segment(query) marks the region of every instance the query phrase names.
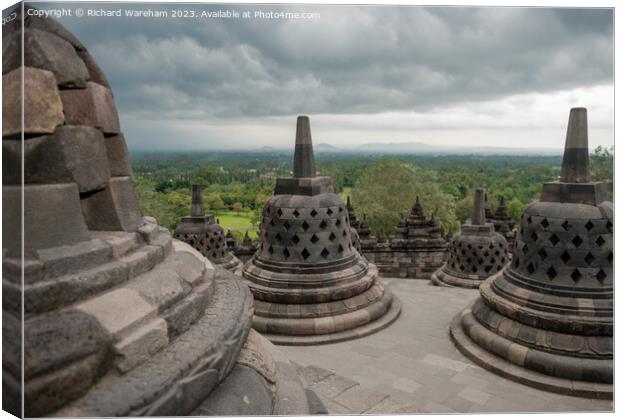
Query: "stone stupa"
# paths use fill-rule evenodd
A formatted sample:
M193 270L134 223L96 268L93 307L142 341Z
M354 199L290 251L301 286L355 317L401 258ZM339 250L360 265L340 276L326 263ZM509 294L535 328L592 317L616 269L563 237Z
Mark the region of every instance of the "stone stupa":
M376 267L368 263L353 246L349 217L346 206L334 191L331 178L316 175L309 120L307 116L299 116L297 122L293 177L277 179L274 196L269 199L264 208L261 225L259 251L244 265L243 274L254 295L255 301L254 327L275 343L305 345L340 341L367 335L387 326L400 314L400 304L388 289L379 281Z
M491 208L490 202L488 198L488 193L484 192L484 210L485 220L487 223L492 221L494 218L494 214Z
M509 247L509 252L512 253L513 252L515 236L513 230L516 224L511 218L508 213L505 201L505 197L503 195L499 197L499 203L497 207L490 222L494 224L495 231L501 234L505 237L508 243Z
M590 182L588 164L587 114L585 108L573 108L570 113L560 181L544 183L540 200L529 205L523 213L512 264L480 286L480 297L454 319L450 330L457 347L466 355L484 367L505 377L549 391L594 398L613 398L613 204L607 200L605 184L601 182Z
M346 207L348 212L349 218L350 229L352 237L352 242L353 246L360 254L362 253L360 239L357 229L360 227L360 222L357 217L351 202L350 196L351 195L347 196Z
M241 261L232 254L228 247L227 238L222 227L216 221L213 215L209 214L205 214L203 203L202 190L202 186L194 184L192 187L192 197L191 214L182 218L181 222L174 233L174 238L180 240L189 244L216 265L220 266L232 272L238 271L242 266Z
M451 286L467 288L477 288L485 280L502 269L509 262L508 245L504 237L494 231L493 223L485 222L485 196L482 189L477 189L475 192L473 213L470 222L463 225L461 232L454 235L449 245L447 262L431 276L431 282L438 286Z
M243 238L241 242L237 244L237 246L234 251L235 256L237 257L244 263L252 257L255 253L257 249L256 242L251 239L247 230L246 230Z
M252 295L241 279L211 264L205 257L185 243L175 240L151 218L142 216L134 192L128 154L109 83L83 44L51 18L23 17L19 4L16 18L3 28L3 308L3 408L18 416L101 417L140 416L308 414L307 399L293 367L273 345L251 329ZM22 68L20 43L23 35L25 64ZM25 120L21 120L21 99L25 107Z
M399 257L391 265L403 266L396 272L387 271L390 277L405 277L421 279L429 279L433 272L442 266L445 260L448 243L441 235L441 230L435 219L434 214L429 218L425 215L418 195L408 217L400 220L396 228L396 234L390 241L390 251Z
M350 227L353 229L357 229L360 225L360 221L359 221L352 205L350 195L348 195L347 198L346 202L346 206L349 216Z

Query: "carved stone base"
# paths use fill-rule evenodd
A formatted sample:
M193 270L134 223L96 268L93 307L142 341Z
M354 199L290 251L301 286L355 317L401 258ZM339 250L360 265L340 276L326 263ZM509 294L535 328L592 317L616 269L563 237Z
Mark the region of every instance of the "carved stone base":
M452 274L445 270L445 266L431 275L431 282L433 285L447 287L456 287L477 289L486 279L486 277L477 276L462 274L462 276L457 276Z
M471 321L471 309L467 308L455 317L450 326L450 335L457 348L465 355L484 368L503 377L537 388L547 391L588 398L613 399L613 384L588 382L548 375L523 367L527 356L527 352L532 350L524 346L511 342L478 325L463 326ZM498 349L503 344L507 345L505 357L501 357L485 349L477 342L473 340L467 330L472 328L478 330L479 340L491 343L495 342ZM570 360L566 360L566 368L570 369ZM613 370L613 362L609 360L609 367ZM564 358L577 360L577 358L564 357Z

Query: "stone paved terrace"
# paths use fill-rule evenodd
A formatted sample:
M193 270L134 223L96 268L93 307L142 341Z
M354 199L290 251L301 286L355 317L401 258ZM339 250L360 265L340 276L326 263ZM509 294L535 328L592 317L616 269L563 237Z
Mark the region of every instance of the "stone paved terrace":
M368 337L340 343L307 347L279 346L284 353L302 367L301 372L306 382L317 382L310 387L320 396L330 414L384 414L413 411L411 405L420 413L537 412L612 411L614 406L611 401L587 399L545 392L501 377L477 366L458 351L449 338L448 327L453 316L476 298L478 290L436 287L429 285L427 280L396 279L384 279L385 283L390 285L403 304L401 316L389 327ZM334 375L327 378L318 367L332 371Z

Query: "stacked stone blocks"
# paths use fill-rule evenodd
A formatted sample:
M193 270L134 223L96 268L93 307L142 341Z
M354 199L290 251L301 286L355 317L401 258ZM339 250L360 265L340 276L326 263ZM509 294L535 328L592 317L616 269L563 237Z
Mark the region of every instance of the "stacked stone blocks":
M593 398L613 398L613 206L605 197L606 189L603 183L589 181L588 163L587 119L585 108L574 108L570 113L561 180L544 184L541 200L533 203L524 211L512 263L480 286L480 298L455 317L450 329L452 338L463 353L486 368L506 377L550 391Z
M442 238L439 227L433 217L426 218L418 196L416 202L412 208L411 213L407 218L402 217L397 226L395 235L391 238L379 239L371 236L369 226L365 220L359 222L359 235L360 247L365 257L378 268L381 275L385 277L420 279L429 279L433 273L445 262L447 247L447 242Z
M72 417L162 415L186 415L207 404L215 414L238 414L238 402L226 397L251 382L264 398L253 414L304 414L308 409L305 394L290 364L264 339L258 350L246 346L251 327L252 295L239 278L213 265L191 246L175 240L151 218L142 216L133 190L129 160L109 85L85 47L51 18L23 17L20 5L16 11L19 17L3 28L3 156L3 335L3 408L16 415ZM275 372L267 382L260 382L261 368L252 354L267 357L273 353ZM233 373L242 381L228 386L228 394L211 393ZM21 24L25 25L24 39L25 67L21 67ZM20 113L22 99L27 111L23 126ZM21 97L22 72L25 93ZM21 237L21 220L26 232ZM21 354L22 333L25 351ZM22 164L25 178L21 179Z

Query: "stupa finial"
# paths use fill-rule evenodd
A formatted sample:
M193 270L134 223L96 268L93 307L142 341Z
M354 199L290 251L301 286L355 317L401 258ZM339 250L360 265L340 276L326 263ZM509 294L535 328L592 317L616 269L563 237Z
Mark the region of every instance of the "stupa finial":
M205 216L204 208L203 205L202 186L197 184L192 184L192 196L191 217L201 217Z
M561 182L573 183L590 182L589 171L589 166L587 120L587 112L586 108L572 108L570 111L566 137L565 147L560 178Z
M297 120L296 139L294 157L294 165L293 174L295 178L316 177L316 172L313 150L311 132L309 120L309 116L298 116Z
M479 188L475 190L474 203L473 213L471 219L471 225L485 225L485 194L483 189Z

